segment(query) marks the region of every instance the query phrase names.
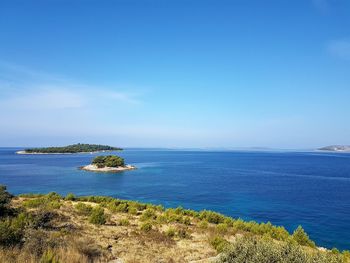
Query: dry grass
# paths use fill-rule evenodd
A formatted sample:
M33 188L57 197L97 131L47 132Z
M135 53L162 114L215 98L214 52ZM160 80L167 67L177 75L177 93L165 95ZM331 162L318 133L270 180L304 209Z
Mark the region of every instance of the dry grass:
M105 208L107 219L106 224L99 226L88 223L88 217L78 212L75 208L78 202L70 201L61 201L61 207L54 210L55 215L45 229L35 230L27 232L27 240L21 249L16 248L0 250L0 262L39 262L42 254L49 250L55 255L55 259L61 262L108 262L114 259L119 259L126 263L139 262L186 262L208 258L217 254L208 241L208 236L211 232L206 233L194 224L186 225L179 223L161 223L151 220L152 228L149 232L141 231L140 226L145 222L140 220L142 213L132 214L117 212L112 212ZM178 234L170 238L165 231L170 228L175 229ZM20 207L25 198L20 198L13 201L14 206ZM97 203L87 202L83 203L95 207ZM128 225L120 225L122 220L129 221ZM30 212L37 213L35 209L30 208Z
M48 262L90 263L95 262L151 263L158 262L166 263L185 262L213 262L213 258L219 253L213 247L213 240L234 241L237 236L241 236L242 232L224 223L217 224L208 222L204 219L187 214L181 217L174 210L168 213L155 208L130 212L111 208L106 204L104 210L106 223L102 225L96 225L89 223L89 215L80 211L75 207L79 202L92 207L96 207L98 203L83 201L69 201L60 199L58 208L48 211L38 208L31 207L26 210L39 218L42 218L40 226L28 229L25 233L25 239L20 249L16 247L12 248L0 249L0 263L4 262L23 263L40 262L43 256L53 256L56 261L43 261ZM27 197L13 199L12 206L19 208L29 199L36 199ZM153 227L146 231L141 226L147 223ZM244 233L244 235L252 235L252 233Z

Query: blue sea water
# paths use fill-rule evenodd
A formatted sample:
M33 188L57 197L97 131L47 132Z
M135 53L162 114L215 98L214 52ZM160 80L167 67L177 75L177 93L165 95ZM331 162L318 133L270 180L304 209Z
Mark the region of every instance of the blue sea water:
M0 184L6 184L10 192L16 194L32 192L43 193L54 191L64 195L70 192L80 195L104 195L153 203L171 207L181 206L197 210L208 209L235 217L262 222L270 221L274 224L284 226L291 232L301 224L317 245L331 248L350 249L350 154L311 152L280 152L194 151L130 149L118 153L130 164L136 165L139 169L116 174L110 173L96 173L79 170L77 167L88 164L96 154L50 155L15 155L16 148L0 148Z

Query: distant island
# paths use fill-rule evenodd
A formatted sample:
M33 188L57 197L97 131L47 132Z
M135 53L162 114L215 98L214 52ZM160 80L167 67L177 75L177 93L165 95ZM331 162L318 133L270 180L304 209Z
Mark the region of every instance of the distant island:
M324 151L341 152L350 152L350 145L330 145L332 146L328 146L320 148L317 150Z
M88 153L106 151L118 151L122 150L122 148L109 146L108 145L88 144L83 144L77 143L79 144L75 144L61 147L54 147L32 148L28 148L21 151L15 152L18 154L64 154L83 153Z
M82 170L84 170L96 172L120 172L128 170L132 170L136 169L136 167L131 165L125 165L124 159L118 156L114 155L110 155L106 156L98 156L94 158L91 164L81 167Z

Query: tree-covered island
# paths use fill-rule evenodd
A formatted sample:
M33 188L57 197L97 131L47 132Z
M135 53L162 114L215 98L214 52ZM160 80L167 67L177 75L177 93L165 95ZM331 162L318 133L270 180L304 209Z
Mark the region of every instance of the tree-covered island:
M107 145L91 144L85 144L77 143L79 144L75 144L61 147L54 147L32 148L28 148L23 151L19 151L16 153L21 154L64 154L83 153L97 152L104 151L118 151L122 150L122 148L109 146Z
M114 155L108 155L106 156L98 156L93 159L91 163L92 164L90 164L80 168L83 170L99 172L119 172L123 171L136 169L137 168L131 165L125 165L124 159L121 157Z

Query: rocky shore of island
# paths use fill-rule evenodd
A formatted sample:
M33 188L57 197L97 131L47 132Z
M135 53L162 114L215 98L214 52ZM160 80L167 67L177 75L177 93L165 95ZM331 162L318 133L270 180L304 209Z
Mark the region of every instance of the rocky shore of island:
M136 168L135 166L129 165L114 167L97 167L99 166L92 164L91 164L84 166L80 167L81 170L83 170L95 172L121 172L131 170L135 170Z

